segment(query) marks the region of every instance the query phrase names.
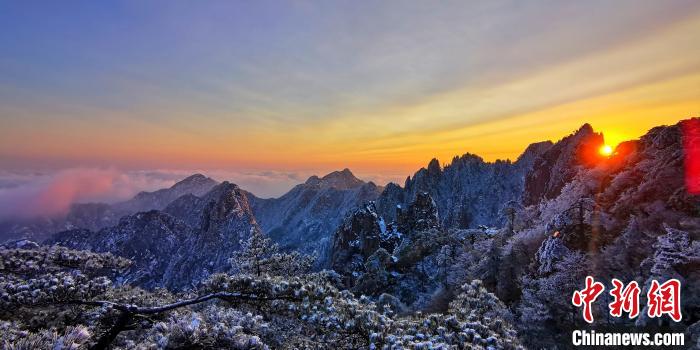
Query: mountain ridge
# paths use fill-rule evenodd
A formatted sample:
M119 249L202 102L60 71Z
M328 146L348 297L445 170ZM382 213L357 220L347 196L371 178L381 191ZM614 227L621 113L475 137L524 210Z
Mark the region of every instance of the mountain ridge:
M246 194L237 185L226 182L221 182L200 198L193 195L185 195L180 198L197 198L192 206L194 215L180 217L164 211L152 210L122 217L117 225L104 228L96 232L84 229L67 230L56 234L45 244L57 244L74 249L107 252L131 259L135 263L124 276L130 283L150 289L160 287L175 289L187 289L215 272L224 272L230 270L229 258L252 233L260 230L251 211Z
M372 182L365 182L357 178L349 169L345 168L341 171L332 172L322 177L312 176L305 182L296 186L279 198L263 199L250 195L252 209L263 231L287 250L298 250L307 254L318 254L318 264L324 264L327 258L325 254L329 241L330 235L345 215L347 211L377 197L383 188L376 185Z
M200 195L206 192L219 182L200 174L193 174L169 187L150 192L142 191L128 200L111 204L95 202L81 203L72 203L65 217L55 218L38 218L18 223L0 224L0 239L7 239L28 238L36 240L43 240L58 232L73 229L87 229L95 231L118 224L122 217L144 211L164 209L169 203L181 196L188 193Z

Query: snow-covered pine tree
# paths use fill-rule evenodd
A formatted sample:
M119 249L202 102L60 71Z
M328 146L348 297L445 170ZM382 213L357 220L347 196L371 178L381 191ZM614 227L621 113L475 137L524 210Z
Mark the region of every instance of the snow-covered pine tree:
M265 274L273 276L296 276L309 272L315 259L311 256L301 254L295 251L291 252L279 252L279 246L266 236L259 230L251 228L251 235L247 241L241 242L241 250L234 253L230 261L234 272L259 276Z

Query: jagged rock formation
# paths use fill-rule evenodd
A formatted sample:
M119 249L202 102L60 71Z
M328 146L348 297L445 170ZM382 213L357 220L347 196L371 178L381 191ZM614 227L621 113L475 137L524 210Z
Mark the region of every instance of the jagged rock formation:
M441 230L439 223L439 216L435 201L426 193L419 193L414 202L404 209L397 208L398 222L387 223L377 213L375 205L371 202L351 213L333 235L330 250L329 267L340 273L346 286L358 294L379 296L385 293L399 296L400 301L409 305L414 304L421 293L434 291L437 286L437 274L430 273L435 266L435 260L441 248L449 239Z
M692 231L700 229L700 202L697 195L693 195L686 190L684 178L684 159L683 138L680 124L671 126L656 127L639 139L621 144L611 158L602 158L593 166L575 166L578 172L562 186L548 186L561 188L555 197L541 202L535 216L538 220L546 223L548 234L561 230L561 237L569 248L583 250L597 249L612 242L634 221L635 227L642 227L653 237L664 231L666 226Z
M123 217L116 226L104 228L96 232L83 229L76 229L59 233L46 243L61 245L76 249L84 249L99 252L108 252L131 259L135 262L125 277L127 282L148 288L159 287L178 289L190 287L213 273L229 270L230 266L228 260L234 252L240 248L240 242L247 239L254 230L260 230L249 207L246 194L234 184L223 182L200 198L190 194L181 197L163 212L154 210Z
M584 124L579 130L549 147L535 159L531 166L532 171L527 173L522 201L526 205L536 204L541 200L554 198L558 196L563 186L575 176L581 167L589 167L595 165L600 159L598 152L599 147L603 145L603 134L595 133L589 124Z
M613 156L606 158L597 153L603 139L588 124L556 143L545 142L534 144L514 163L502 162L486 163L471 154L458 158L442 170L436 160L407 180L404 189L390 183L375 204L360 208L347 218L333 236L330 266L343 275L348 286L357 292L377 296L389 292L410 308L425 306L424 296L448 289L450 276L461 275L484 280L486 285L512 302L521 298L520 293L511 293L520 276L527 275L530 281L567 279L566 289L575 285L563 267L579 263L583 272L600 252L612 259L625 259L625 254L615 252L636 250L636 262L610 263L610 266L639 266L641 259L652 254L651 244L664 229L663 224L691 232L691 237L700 236L699 198L688 193L684 187L682 134L678 125L653 129L639 140L620 144ZM442 267L458 261L464 272ZM467 206L454 205L467 199L473 201ZM479 230L461 230L478 223ZM512 211L503 211L505 206L513 206ZM533 282L529 285L541 285L546 282ZM383 237L392 237L391 245ZM635 233L641 227L645 232Z
M520 272L523 282L522 295L517 302L524 331L535 336L529 340L531 346L548 348L565 340L558 336L583 325L580 319L569 319L566 314L573 310L571 306L552 300L552 295L569 295L580 287L583 276L590 275L604 282L614 278L626 281L637 281L645 294L652 279L662 282L674 277L682 281L683 315L697 315L697 303L700 298L700 286L697 282L698 242L700 235L700 197L689 192L685 184L684 169L687 139L697 135L683 133L683 126L698 120L688 120L675 125L654 128L639 139L621 144L610 158L601 158L594 164L576 167L577 171L563 186L556 186L562 179L550 178L546 186L533 186L537 204L526 207L526 215L533 219L524 227L524 234L516 234L507 245L525 247L540 243L533 258L527 259L528 253L517 259L512 248L509 256L502 256L510 265L530 263L530 268ZM638 318L630 320L624 318L615 320L616 327L634 329L643 326L659 331L682 331L696 321L696 316L688 316L679 323L667 324L665 320L650 320L643 310ZM607 315L606 304L595 305L594 315ZM552 197L542 188L558 189Z
M333 235L329 255L329 266L336 271L346 275L355 272L362 271L366 259L376 251L380 246L383 229L383 222L380 220L373 203L369 204L356 210L343 221L343 223Z
M654 128L638 140L628 142L625 146L625 151L610 159L606 166L605 176L600 180L603 188L597 198L600 205L618 223L632 215L642 218L650 218L655 215L657 220L647 220L653 228L660 229L662 220L668 224L685 229L700 229L697 221L688 219L700 217L700 207L697 196L687 192L685 183L683 137L681 130L681 123L673 126Z
M365 202L376 199L383 189L371 182L365 182L355 177L348 168L341 171L333 172L321 178L312 175L304 184L298 185L281 197L270 199L262 199L249 194L252 209L259 224L265 233L278 243L284 249L290 250L295 249L307 254L318 254L317 263L321 265L325 264L327 260L325 253L328 249L329 238L348 211L361 205Z
M330 249L329 267L344 274L351 274L363 271L366 261L380 249L402 257L415 254L422 255L420 247L412 246L411 242L415 233L440 229L439 222L439 217L435 203L427 193L419 193L415 201L404 210L397 208L398 222L387 223L378 214L374 202L370 202L354 211L344 219L342 225L334 232ZM409 265L408 261L399 261L401 258L393 257L393 263L400 265Z
M406 232L419 231L433 229L438 229L440 226L440 222L437 205L431 196L426 192L417 193L415 200L405 210L400 207L397 207L397 211L396 224L401 232Z
M533 227L541 225L547 237L542 244L537 256L555 256L545 253L555 246L554 241L571 251L594 252L604 249L610 254L619 249L626 255L635 250L636 260L651 253L651 243L665 231L677 229L700 233L700 198L686 191L684 176L684 156L682 126L686 121L676 125L653 128L638 140L630 141L620 144L610 158L600 158L593 164L582 162L566 165L577 170L574 175L548 177L544 175L547 171L534 170L526 187L526 194L530 199L541 198L537 206L530 206L534 221L528 226ZM552 149L568 149L570 152L557 152L559 158L550 158L544 162L548 164L565 164L568 159L582 159L578 155L587 147L595 149L600 137L586 125L575 134L559 142L570 142L581 135L593 135L591 143L579 142L579 148L555 145ZM538 163L545 168L556 168L556 166L548 166ZM543 182L534 181L542 178L550 178ZM548 151L543 158L547 158L551 155ZM552 192L546 189L559 189Z
M428 193L436 203L438 211L441 213L440 224L446 227L465 228L475 228L480 225L497 226L503 223L501 212L509 202L520 202L524 191L525 177L541 154L552 145L547 142L532 145L514 162L500 160L490 163L475 155L469 154L454 158L450 164L441 169L438 160L432 159L427 168L423 168L407 179L403 188L390 183L377 200L377 210L388 221L396 220L396 206L405 207L414 201L419 193Z
M187 238L179 248L176 254L177 258L173 261L171 272L165 276L179 287L192 285L214 273L229 270L230 266L229 260L235 251L240 249L242 242L246 241L255 230L260 230L249 205L246 193L237 186L228 182L224 182L210 191L207 195L203 196L199 206L195 212L201 212L198 222L189 224L197 228L196 234Z
M509 205L518 206L528 198L538 198L548 193L554 193L580 169L590 164L586 154L592 149L596 152L601 140L599 134L595 134L589 125L585 125L575 133L554 144L549 141L531 144L516 162L502 161L487 163L477 156L469 154L454 158L451 164L442 169L436 159L407 179L404 188L389 183L376 202L354 212L334 234L331 249L330 267L347 274L362 272L364 261L380 247L381 237L400 237L392 247L382 247L397 255L406 255L397 265L409 267L436 248L426 238L424 250L416 248L414 236L424 236L426 231L502 225L507 218L503 211ZM542 194L527 191L539 191L538 187L531 185L525 189L528 181L532 183L543 181L542 187L551 190ZM563 175L551 173L565 165L575 168ZM541 175L534 175L540 170L531 170L535 164L546 169Z

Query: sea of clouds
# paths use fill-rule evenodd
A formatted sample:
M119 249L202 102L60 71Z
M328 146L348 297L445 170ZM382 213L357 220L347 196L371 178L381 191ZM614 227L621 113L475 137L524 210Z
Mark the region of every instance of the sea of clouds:
M314 173L310 171L291 172L287 171L172 170L167 169L128 171L111 168L71 168L62 170L41 172L33 171L10 171L0 170L0 220L15 219L22 219L40 216L53 217L64 215L73 203L98 202L112 203L129 199L141 191L150 191L169 187L186 177L195 173L201 173L220 181L230 181L262 198L276 197L285 193L294 186L303 182ZM370 176L365 179L374 181L379 184L385 184L391 177Z

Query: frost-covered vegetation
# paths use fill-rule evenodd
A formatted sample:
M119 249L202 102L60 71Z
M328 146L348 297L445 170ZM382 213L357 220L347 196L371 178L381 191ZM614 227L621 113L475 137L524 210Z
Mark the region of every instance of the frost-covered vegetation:
M566 348L571 346L571 330L591 328L571 302L572 292L582 288L586 276L593 276L610 290L613 277L628 283L635 280L642 288L641 309L646 305L646 293L652 280L679 279L683 287L681 293L682 320L676 323L667 317L649 319L644 309L635 319L610 317L608 310L609 296L607 292L594 303L595 329L637 332L685 332L687 345L700 346L700 199L687 191L684 184L682 135L680 125L655 128L639 140L621 145L613 157L590 163L577 160L580 154L603 140L587 126L556 144L543 144L532 156L533 170L526 178L524 198L501 203L499 228L482 226L477 229L460 229L438 214L436 202L455 194L434 185L456 181L447 170L461 165L461 160L442 170L432 162L433 169L419 171L407 189L417 193L410 205L401 204L397 209L396 220L389 222L371 205L357 210L336 233L333 269L342 274L346 288L393 305L406 314L421 312L446 312L465 282L478 280L507 307L524 346L531 348ZM386 240L382 226L401 234L400 240ZM394 188L396 198L404 198L406 190ZM470 178L458 178L467 184Z
M214 274L195 289L175 295L164 290L147 291L115 283L110 278L129 266L129 261L110 255L71 250L61 247L46 247L26 249L0 249L0 290L1 344L8 349L81 349L85 348L146 349L186 349L209 348L246 349L289 348L447 348L451 346L483 348L517 348L519 344L509 313L503 304L477 281L463 286L462 293L453 301L445 314L416 314L406 317L397 315L389 305L379 306L368 298L355 296L336 287L337 275L331 272L301 273L302 268L310 266L311 259L293 254L278 254L266 238L253 235L234 259L245 269L235 274Z

